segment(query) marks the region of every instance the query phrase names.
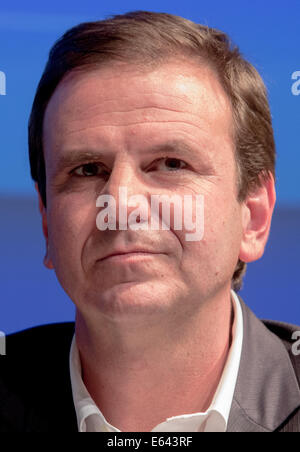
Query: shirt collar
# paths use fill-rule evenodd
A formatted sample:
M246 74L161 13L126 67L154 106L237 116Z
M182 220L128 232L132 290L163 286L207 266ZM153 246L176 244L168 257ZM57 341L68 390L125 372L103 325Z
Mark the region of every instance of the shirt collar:
M239 300L235 292L231 290L234 319L232 330L232 342L224 369L216 391L211 404L206 412L187 414L172 417L157 425L152 431L155 432L176 432L215 431L224 432L227 428L228 419L231 406L238 373L241 355L243 336L243 316ZM83 382L81 375L81 366L79 354L74 334L70 352L70 373L73 397L77 418L79 432L92 431L121 432L117 428L108 423L88 392Z

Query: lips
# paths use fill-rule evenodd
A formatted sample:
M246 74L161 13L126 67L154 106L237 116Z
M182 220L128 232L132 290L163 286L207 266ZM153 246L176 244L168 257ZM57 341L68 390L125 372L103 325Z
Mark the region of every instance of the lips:
M162 254L160 253L149 250L143 249L133 249L131 250L125 250L115 251L107 255L100 259L100 261L102 261L111 257L116 256L122 255L141 254Z

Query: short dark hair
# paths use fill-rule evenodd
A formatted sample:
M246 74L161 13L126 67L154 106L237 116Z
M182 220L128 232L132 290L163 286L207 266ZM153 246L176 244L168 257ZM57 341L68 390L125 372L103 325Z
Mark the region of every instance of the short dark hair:
M235 154L237 169L238 200L242 202L246 196L272 174L275 180L275 148L271 118L265 85L255 68L243 58L237 47L232 45L228 36L220 31L171 14L142 11L136 11L121 15L117 15L101 21L83 23L68 30L54 45L49 54L49 58L36 91L29 122L29 153L32 179L37 182L43 203L46 208L46 175L43 148L43 123L46 107L57 86L66 74L75 70L89 70L114 62L122 62L144 66L163 64L169 58L184 58L200 63L206 63L213 69L230 101L233 116ZM232 280L232 287L236 290L240 289L247 265L239 259Z

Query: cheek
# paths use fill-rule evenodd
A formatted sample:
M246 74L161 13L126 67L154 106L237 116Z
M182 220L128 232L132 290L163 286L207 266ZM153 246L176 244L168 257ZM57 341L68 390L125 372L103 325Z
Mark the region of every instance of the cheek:
M238 204L234 201L229 202L224 199L220 202L209 202L208 198L204 210L204 231L201 241L189 242L185 240L185 231L180 232L179 238L183 245L183 259L182 264L191 282L200 280L203 282L209 279L218 277L225 281L230 279L234 271L238 258L242 236L241 213Z
M207 215L206 233L206 241L204 241L204 245L206 245L206 252L207 260L213 265L212 272L216 275L223 275L227 278L231 278L235 268L238 259L242 237L241 211L238 205L235 201L227 202L224 199L224 204L218 206Z
M90 233L91 229L96 228L96 206L92 203L84 202L80 198L72 199L70 196L66 198L61 197L52 201L49 206L48 221L49 247L53 264L56 270L62 265L66 264L71 268L79 262L84 244Z

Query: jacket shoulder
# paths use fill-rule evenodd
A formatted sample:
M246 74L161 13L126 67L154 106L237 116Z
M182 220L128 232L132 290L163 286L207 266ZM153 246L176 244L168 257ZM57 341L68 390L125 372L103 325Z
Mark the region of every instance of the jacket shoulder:
M71 388L69 370L69 354L74 331L74 323L68 322L34 327L6 336L6 355L0 357L0 431L50 431L56 429L74 430L76 426L76 421Z
M281 340L289 354L290 358L296 374L300 388L300 326L284 322L268 320L262 320L266 327Z
M64 323L57 323L38 326L26 329L15 333L9 334L6 338L6 355L8 358L12 358L21 354L26 354L26 359L29 359L30 355L40 353L44 355L47 352L54 350L57 352L63 352L65 349L70 347L71 342L74 332L75 327L74 322L66 322Z
M279 321L267 320L263 319L262 321L267 328L281 340L289 352L292 348L295 349L297 348L293 347L298 339L300 339L300 326L293 324L288 323ZM299 347L299 356L300 354L300 345Z

